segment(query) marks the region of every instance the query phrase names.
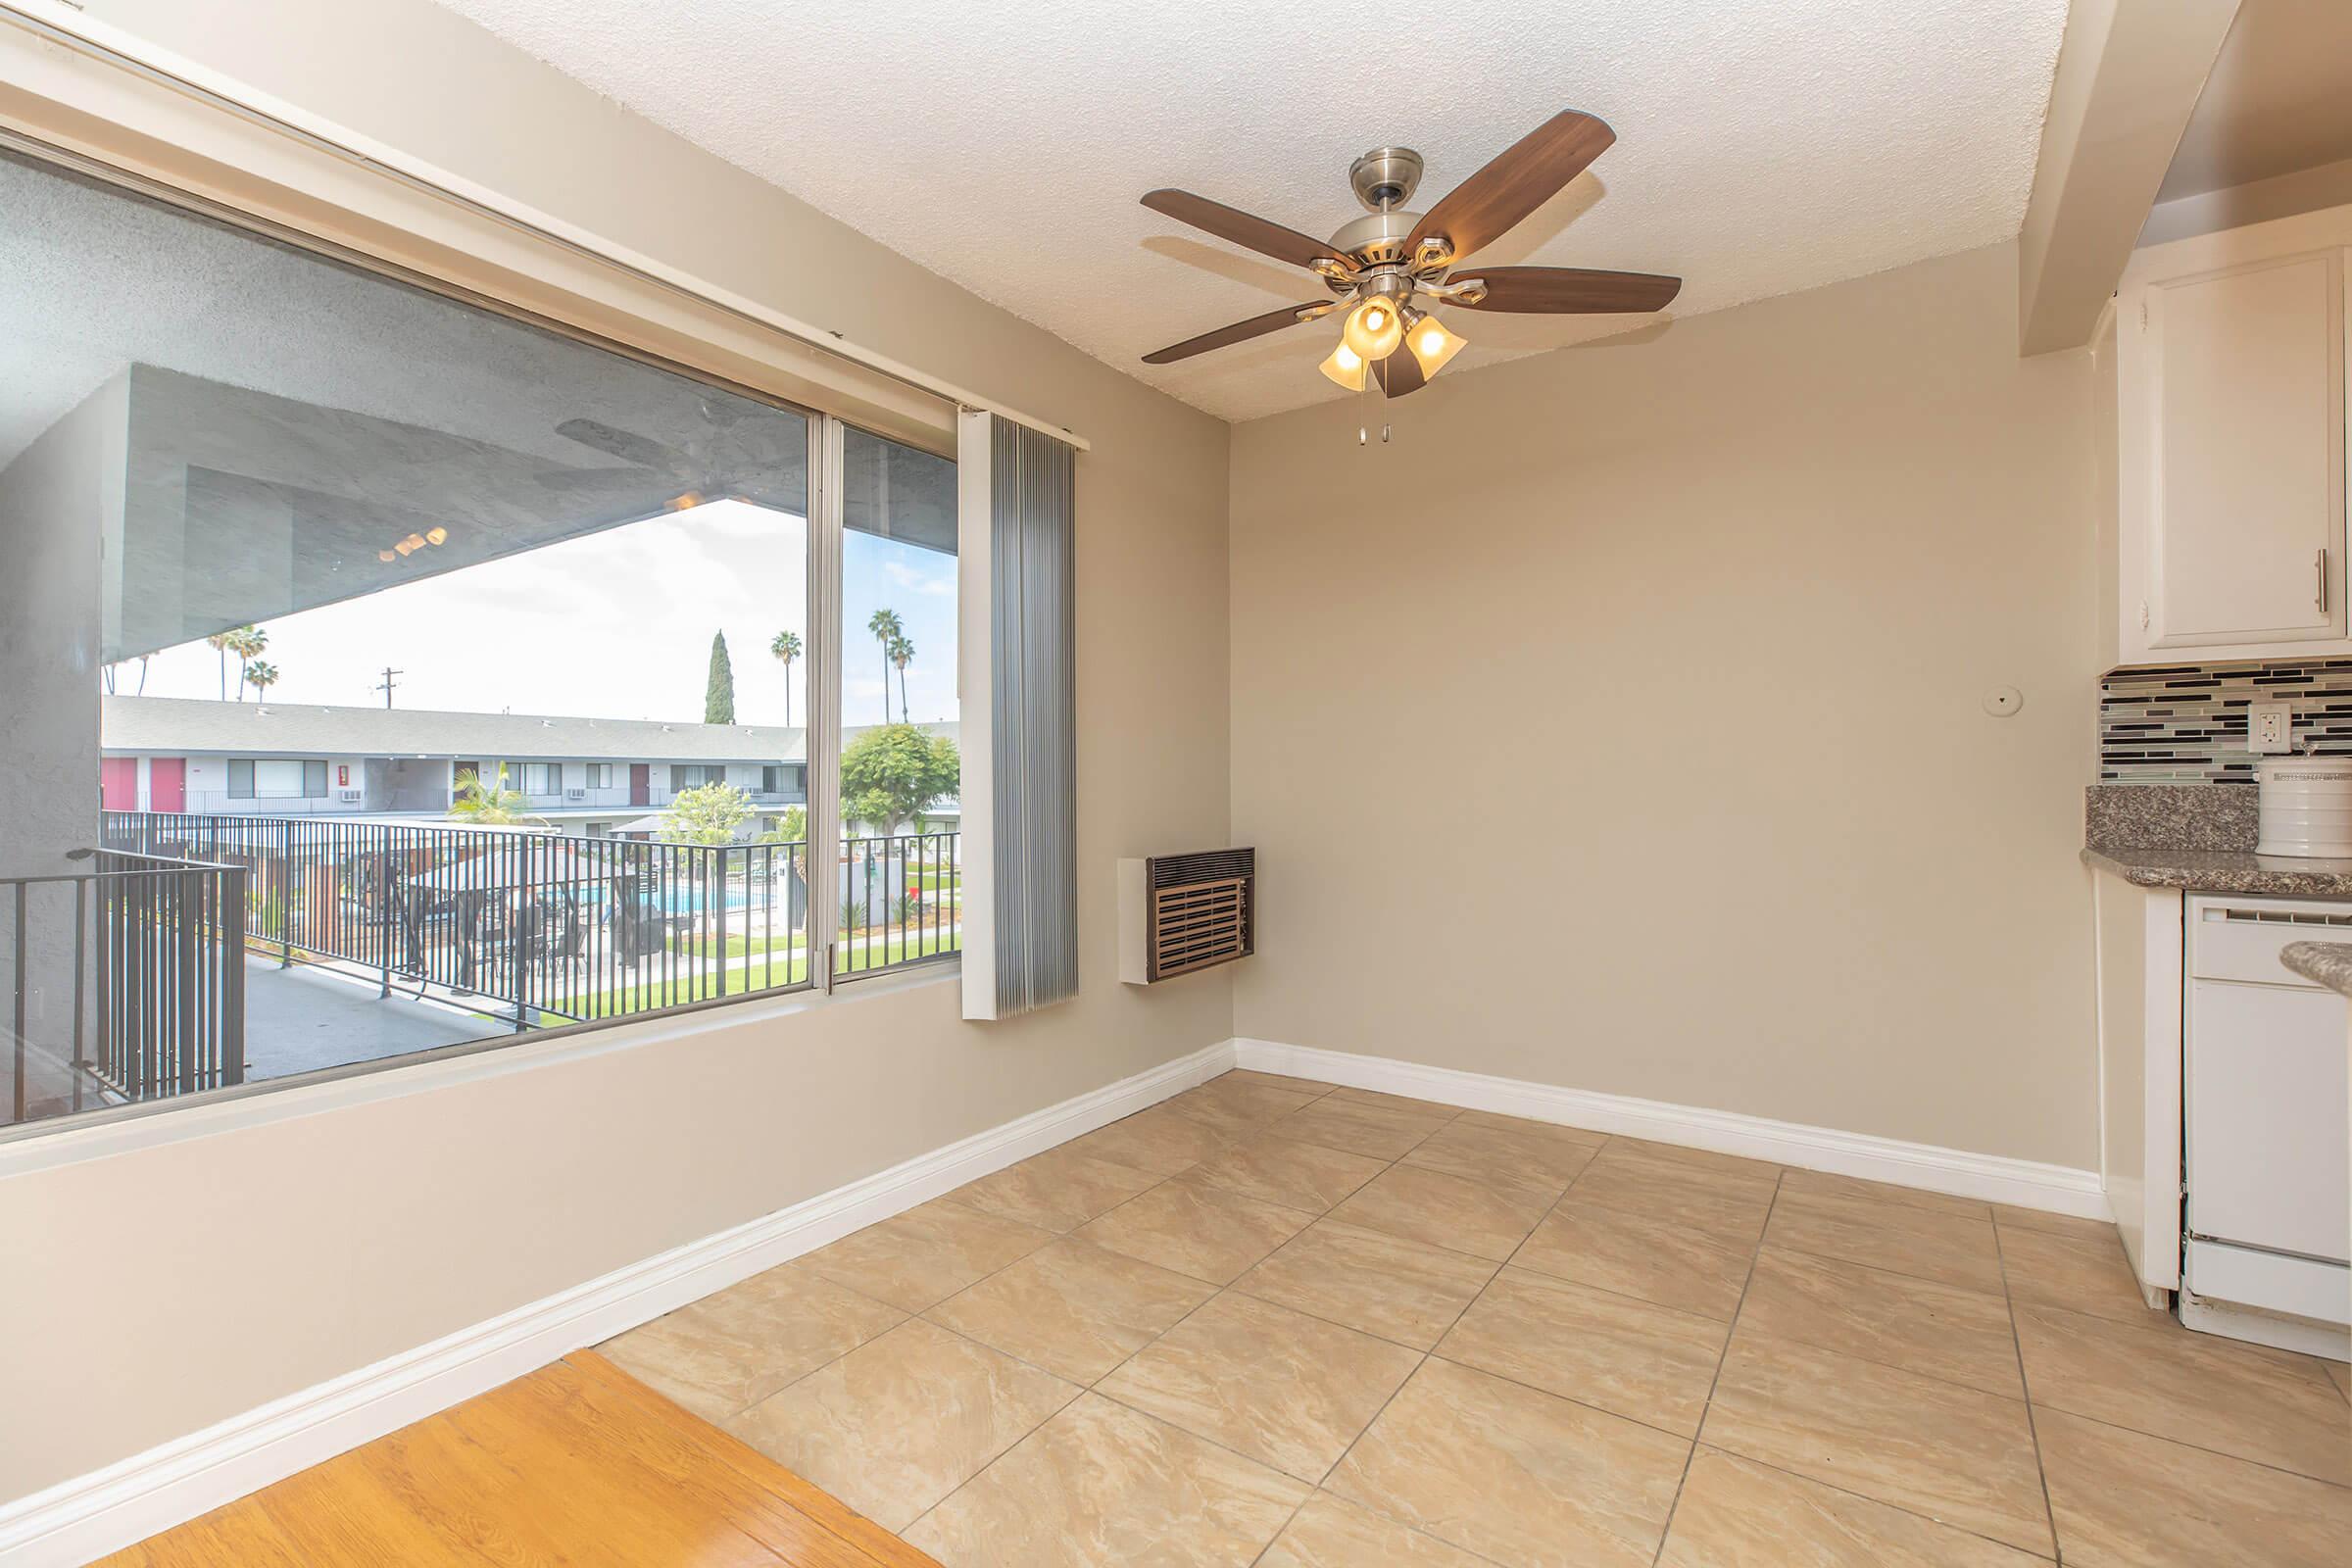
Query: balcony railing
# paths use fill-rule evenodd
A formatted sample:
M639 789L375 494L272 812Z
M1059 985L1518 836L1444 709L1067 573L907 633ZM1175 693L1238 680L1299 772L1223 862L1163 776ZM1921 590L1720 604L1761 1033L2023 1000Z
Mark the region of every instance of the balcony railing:
M401 988L493 1005L498 1023L515 1030L590 1021L810 983L805 845L779 842L716 847L565 835L526 829L222 815L105 812L106 844L149 854L194 856L247 868L250 946L285 964L318 959L371 973L382 996ZM852 840L843 844L837 974L866 973L954 956L959 949L960 871L954 833Z
M90 869L0 881L1 966L7 981L10 1056L9 1122L240 1083L245 1075L244 1004L245 869L234 864L103 849L76 855Z

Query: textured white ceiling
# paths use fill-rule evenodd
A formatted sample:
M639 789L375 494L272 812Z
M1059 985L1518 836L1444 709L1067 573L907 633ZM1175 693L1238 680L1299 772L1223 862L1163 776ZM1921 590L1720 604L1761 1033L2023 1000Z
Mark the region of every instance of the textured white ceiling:
M1528 129L1566 106L1599 114L1620 138L1587 174L1482 256L1484 260L1680 272L1688 281L1673 315L1696 314L2014 237L2028 198L2067 0L1494 0L1410 14L1271 0L1194 0L1178 7L1087 0L442 0L541 59L1102 360L1227 419L1250 418L1340 394L1314 370L1336 330L1319 323L1162 368L1137 363L1146 351L1322 290L1305 274L1206 238L1137 205L1153 186L1184 187L1322 236L1357 214L1346 175L1352 158L1382 143L1419 148L1430 171L1415 207L1425 207ZM1451 372L1643 322L1447 313L1471 345Z

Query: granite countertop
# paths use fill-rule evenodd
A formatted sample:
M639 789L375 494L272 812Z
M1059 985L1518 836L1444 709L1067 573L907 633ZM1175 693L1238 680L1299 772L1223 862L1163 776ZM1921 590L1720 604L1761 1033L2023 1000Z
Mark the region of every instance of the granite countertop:
M2087 864L2119 874L2137 886L2208 893L2352 898L2352 859L2265 856L2245 851L2115 847L2083 849L2081 856Z
M2352 943L2299 942L2288 945L2281 950L2281 962L2291 971L2352 998Z
M2256 855L2258 794L2250 785L2095 785L2086 790L2084 861L2141 886L2207 893L2352 898L2352 860Z

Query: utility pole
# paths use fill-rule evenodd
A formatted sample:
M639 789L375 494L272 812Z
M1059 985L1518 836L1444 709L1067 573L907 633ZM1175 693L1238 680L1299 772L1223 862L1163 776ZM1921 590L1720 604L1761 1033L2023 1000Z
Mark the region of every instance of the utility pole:
M370 689L383 691L385 698L385 706L388 710L393 707L393 694L395 687L394 677L406 671L387 666L383 670L383 680L376 686Z

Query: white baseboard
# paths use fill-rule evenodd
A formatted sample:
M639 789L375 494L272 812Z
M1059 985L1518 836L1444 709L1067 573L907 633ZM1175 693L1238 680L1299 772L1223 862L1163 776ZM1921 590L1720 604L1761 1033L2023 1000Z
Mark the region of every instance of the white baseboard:
M1238 1038L1234 1043L1238 1066L1603 1132L1631 1136L1915 1188L2099 1220L2113 1219L2096 1172L1751 1116L1255 1039Z
M114 1551L757 1273L1174 1095L1231 1067L1234 1048L1228 1041L958 1142L768 1215L664 1252L95 1471L0 1506L0 1564L10 1568L60 1568Z

